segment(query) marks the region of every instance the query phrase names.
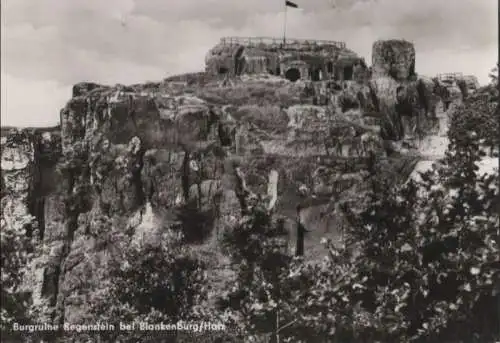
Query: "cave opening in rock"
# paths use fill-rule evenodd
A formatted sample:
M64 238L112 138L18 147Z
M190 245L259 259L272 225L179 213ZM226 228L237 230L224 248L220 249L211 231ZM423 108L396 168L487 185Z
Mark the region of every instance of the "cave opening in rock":
M288 70L287 70L285 74L285 78L293 82L297 81L301 76L300 71L296 68L292 68Z
M311 76L311 80L314 81L320 81L321 79L321 70L319 69L314 69L313 71L312 69Z
M333 72L333 64L331 61L327 63L327 72L330 74L334 73Z
M347 81L350 80L352 80L353 76L353 66L347 66L345 67L344 68L344 75L343 79Z

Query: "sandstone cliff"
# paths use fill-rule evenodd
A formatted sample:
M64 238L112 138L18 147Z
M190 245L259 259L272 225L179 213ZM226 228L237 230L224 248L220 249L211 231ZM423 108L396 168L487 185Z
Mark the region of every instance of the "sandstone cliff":
M291 235L297 222L297 205L301 205L300 220L311 232L305 237L306 255L310 258L320 257L323 252L319 241L324 235L340 242L345 221L336 204L343 202L355 204L362 195L364 175L370 151L381 156L387 177L404 181L419 159L417 150L401 149L402 139L411 140L436 126L435 109L439 102L434 82L414 78L415 52L411 44L403 41L388 41L374 44L373 78L347 81L328 80L313 82L298 80L294 82L262 72L275 62L264 52L255 55L268 58L262 67L251 51L245 51L247 63L255 63L255 75L242 75L229 81L203 73L174 77L159 83L127 86L109 86L87 83L75 85L72 98L61 112L60 128L48 129L2 130L2 231L5 226L26 231L36 247L27 282L41 318L57 322L80 322L85 319L90 293L105 275L108 260L120 252L120 245L139 240L155 240L163 231L177 227L179 209L188 204L195 206L200 215L194 232L185 232L186 239L197 248L217 252L220 234L231 227L241 212L233 170L236 164L244 171L248 186L256 192L265 193L269 171L276 170L279 176L277 214L284 217ZM227 59L215 57L227 53L223 48L213 48L206 68L221 68Z

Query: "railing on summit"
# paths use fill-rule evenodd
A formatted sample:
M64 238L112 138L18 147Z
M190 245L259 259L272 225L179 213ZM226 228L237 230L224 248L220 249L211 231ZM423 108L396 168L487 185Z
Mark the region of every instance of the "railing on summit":
M339 49L346 49L346 42L323 40L288 39L285 40L285 45L282 38L268 37L223 37L220 41L221 44L230 46L233 45L241 45L253 47L263 44L264 45L270 45L290 47L301 48L307 47L322 46L333 46Z

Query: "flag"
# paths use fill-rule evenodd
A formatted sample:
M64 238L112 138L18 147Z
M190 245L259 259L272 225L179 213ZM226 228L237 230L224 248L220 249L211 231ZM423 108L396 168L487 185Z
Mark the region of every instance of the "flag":
M290 1L286 0L285 2L286 6L294 8L298 8L298 5Z

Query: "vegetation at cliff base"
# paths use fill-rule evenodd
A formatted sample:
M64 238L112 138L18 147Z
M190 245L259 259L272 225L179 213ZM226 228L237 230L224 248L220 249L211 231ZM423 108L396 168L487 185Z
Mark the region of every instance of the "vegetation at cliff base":
M33 249L30 238L26 233L33 230L35 223L34 218L29 215L25 215L17 227L9 224L2 218L0 241L1 261L1 328L2 332L10 328L13 323L21 323L30 319L30 314L29 310L31 302L30 295L30 290L23 286L23 281L29 272L28 268L32 259L33 253Z
M122 256L113 262L109 272L109 277L95 296L92 311L94 318L118 326L120 322L127 323L175 323L182 320L187 321L197 319L197 312L196 308L206 298L206 290L203 263L192 255L189 250L182 243L182 236L172 231L168 231L158 241L150 242L139 242L131 241L129 246L122 252ZM138 340L143 340L151 336L151 332L115 333L107 339L134 342Z
M328 242L330 253L322 263L305 263L301 258L289 259L281 247L271 238L278 228L267 213L257 206L229 240L233 251L233 260L238 266L238 280L223 297L221 304L235 312L248 335L286 342L315 342L320 338L329 342L496 342L500 337L500 211L498 175L481 174L477 163L486 156L481 147L494 141L493 122L499 94L491 87L486 87L456 110L453 116L449 136L450 142L446 156L429 171L421 174L421 181L410 180L405 184L394 188L381 174L376 164L372 165L367 207L358 213L346 205L343 209L351 224L347 233L346 248L338 249Z
M340 167L324 167L324 183L341 189L344 197L330 201L345 227L339 240L324 239L325 253L320 259L305 259L299 235L308 235L299 219L286 221L273 206L279 201L277 171L274 190L268 187L269 196L253 196L249 188L257 189L270 168L281 168L279 182L292 180L305 188L310 174L305 164L317 156L279 162L277 157L263 154L252 161L245 180L236 165L224 166L229 190L217 185L222 172L215 172L207 185L227 207L217 211L203 202L202 177L189 181L189 168L198 169L189 164L189 154L174 158L170 150L154 149L148 171L141 156L121 143L118 158L108 152L100 161L93 179L86 150L75 143L58 167L68 184L60 198L62 225L59 239L70 245L63 248L41 242L56 258L40 268L57 288L48 311L55 321L68 319L75 308L84 310L73 317L90 323L175 323L181 321L224 323L229 330L217 334L203 332L195 337L176 331L159 337L149 332L103 332L101 342L132 342L157 341L177 343L241 342L422 343L446 342L461 343L494 343L500 340L500 225L499 175L480 172L479 163L494 154L498 143L498 90L493 83L472 94L452 112L447 155L436 162L430 170L400 182L403 174L414 169L416 156L355 156L362 168L351 159ZM31 267L33 246L27 231L34 232L35 217L24 216L19 227L9 227L2 218L0 247L2 251L1 269L2 331L15 321L38 320L22 282ZM200 91L206 97L225 105L229 98L236 98L240 107L232 113L236 121L245 121L255 133L266 128L276 134L287 132L289 118L276 99L285 98L288 105L302 102L300 88L284 85L273 93L262 93L268 89L256 84L251 87L207 88ZM381 108L386 119L381 134L388 140L400 140L404 135L401 119L395 109ZM91 333L67 333L59 342L87 342L96 339ZM57 249L77 251L70 258L57 256ZM389 173L390 158L399 160L398 172ZM333 174L356 174L356 178L338 181ZM224 231L222 240L211 231L216 224ZM162 177L169 177L168 183L154 183ZM80 237L68 239L78 228Z

